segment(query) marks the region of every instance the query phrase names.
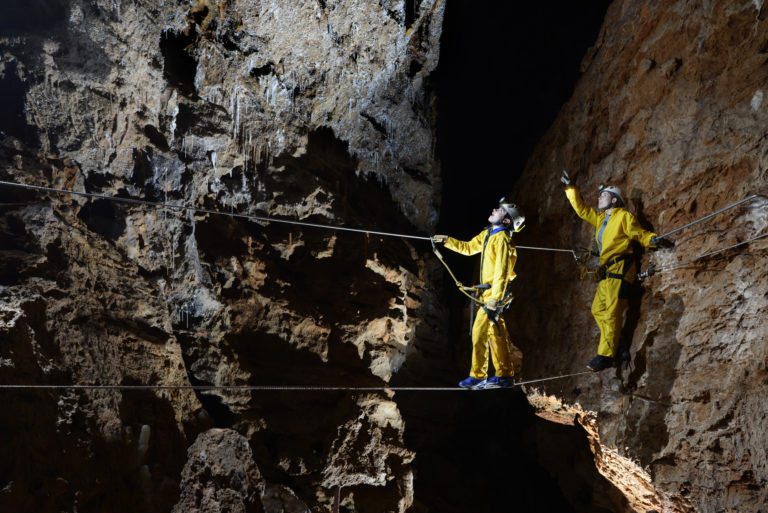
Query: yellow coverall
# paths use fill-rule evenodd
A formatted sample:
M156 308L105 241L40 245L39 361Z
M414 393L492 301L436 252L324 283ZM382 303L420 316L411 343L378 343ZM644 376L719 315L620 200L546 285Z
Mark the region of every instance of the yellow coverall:
M600 265L605 267L609 276L599 282L591 310L601 332L597 354L613 358L617 352L623 314L628 304L628 288L634 281L636 271L633 257L621 258L632 254L632 240L638 241L645 247L651 247L651 240L656 234L643 229L632 213L620 207L613 207L610 212L610 217L603 231L600 255ZM598 211L585 205L575 186L566 186L566 195L577 215L596 228L595 238L596 242L607 213Z
M498 377L511 377L515 374L511 356L511 349L508 334L503 317L499 316L498 320L495 324L491 322L483 308L478 308L472 331L472 339L473 349L470 376L482 380L487 378L488 368L488 347L490 342L494 368ZM501 304L507 284L517 275L513 271L517 255L509 233L504 229L490 236L484 250L480 280L484 284L490 284L491 288L484 291L480 299L485 303L492 298ZM448 237L444 244L446 248L467 256L483 252L484 243L488 234L492 230L488 228L467 242Z

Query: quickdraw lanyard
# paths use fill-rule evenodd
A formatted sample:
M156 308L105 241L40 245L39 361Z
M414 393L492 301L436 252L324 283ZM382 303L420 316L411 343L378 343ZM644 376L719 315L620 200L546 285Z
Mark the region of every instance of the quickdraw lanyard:
M446 269L456 285L459 291L471 300L475 304L479 304L482 308L486 306L484 302L474 296L474 292L478 291L480 286L464 286L457 278L446 262L432 239L430 239L433 251L436 256ZM490 236L501 231L507 229L504 227L500 227L493 230L490 230L484 242L481 260L481 266L480 271L482 277L482 269L485 250ZM511 295L508 298L504 298L502 302L499 306L502 308L506 307L512 300Z

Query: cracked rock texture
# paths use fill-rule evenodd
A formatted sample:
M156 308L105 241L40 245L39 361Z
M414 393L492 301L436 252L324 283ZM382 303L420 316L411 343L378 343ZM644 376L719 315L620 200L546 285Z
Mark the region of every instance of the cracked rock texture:
M437 63L444 1L304 1L38 0L12 3L0 25L0 85L5 96L0 124L0 180L168 204L167 208L5 187L0 190L0 382L17 384L382 386L400 372L408 356L438 343L443 309L432 290L439 266L409 241L256 221L241 216L263 216L400 233L424 233L434 228L439 207L440 171L434 156L434 96L428 80ZM164 390L3 390L0 478L0 511L328 511L337 490L347 511L405 511L413 501L412 452L403 445L403 422L396 404L387 394ZM180 206L237 214L241 217L186 210Z
M166 208L5 186L0 193L0 384L379 386L390 383L441 384L454 369L445 348L447 313L438 294L443 273L425 248L409 240L264 222L253 215L410 234L431 233L440 210L440 171L434 155L436 107L430 77L436 66L445 0L309 0L288 2L275 0L35 0L11 3L0 22L0 180L164 204ZM330 511L336 493L347 512L428 511L414 497L414 452L404 441L405 422L395 395L383 392L72 388L1 390L0 510L45 512ZM548 435L564 430L539 430L528 440L564 486L592 496L580 511L763 512L768 501L767 362L765 315L768 299L765 239L687 264L692 257L766 233L768 201L758 199L673 236L675 248L641 253L640 264L665 269L635 289L624 334L632 354L631 368L541 384L527 390L529 403L547 420L581 424L602 479L594 479L581 458L574 464L585 478L576 480ZM514 196L529 218L519 244L568 248L590 244L593 230L573 215L557 180L567 168L590 204L599 183L619 184L642 223L658 232L668 231L766 188L768 177L768 7L761 1L662 2L614 0L597 42L583 60L583 77L526 168ZM597 346L597 331L588 309L596 284L581 280L570 257L549 252L530 259L521 249L515 293L516 343L525 353L524 374L532 378L579 372ZM435 497L465 466L447 457L436 460ZM459 406L438 403L411 406L418 416ZM442 426L435 426L435 440L453 440Z
M635 289L625 324L625 339L630 345L632 366L539 386L553 400L541 401L533 391L528 391L544 416L562 416L581 423L590 436L598 469L624 493L628 501L612 506L620 511L710 512L764 512L768 499L768 401L768 351L765 313L768 306L767 250L765 239L686 264L691 258L765 234L768 227L768 202L763 196L671 236L676 248L641 252L641 268L654 264L663 270ZM515 191L529 217L528 235L542 246L571 248L593 244L594 230L573 214L557 179L566 168L589 204L596 205L599 183L619 185L643 225L661 234L752 195L768 193L768 102L768 6L761 2L656 2L617 0L611 5L597 43L582 61L583 74L572 97L539 145ZM581 280L572 259L559 254L543 257L535 264L520 257L519 275L536 277L521 283L519 311L526 321L520 338L528 376L548 376L582 371L596 349L599 334L589 311L596 283ZM536 273L543 262L549 271Z
M264 483L255 465L250 447L245 437L230 429L212 429L199 435L188 451L188 460L182 472L181 495L179 502L173 507L173 512L206 511L259 512L263 511L260 498L264 493Z

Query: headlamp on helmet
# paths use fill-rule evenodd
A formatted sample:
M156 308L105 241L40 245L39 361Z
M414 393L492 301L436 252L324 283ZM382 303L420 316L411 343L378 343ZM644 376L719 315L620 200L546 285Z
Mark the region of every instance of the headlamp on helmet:
M524 226L525 217L522 214L518 207L514 204L505 202L505 198L501 198L499 202L499 206L503 209L511 221L512 226L515 232L519 232Z

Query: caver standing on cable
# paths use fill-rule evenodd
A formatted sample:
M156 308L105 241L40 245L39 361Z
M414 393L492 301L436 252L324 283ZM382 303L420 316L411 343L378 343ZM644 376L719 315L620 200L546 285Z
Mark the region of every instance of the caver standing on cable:
M435 235L432 240L458 253L469 256L481 253L480 284L477 288L482 292L479 301L481 305L475 318L472 330L472 360L470 376L459 383L461 387L478 389L508 387L513 385L514 368L511 357L511 348L507 330L501 312L509 297L505 302L505 292L509 283L516 276L513 270L517 256L509 230L519 231L522 227L525 218L514 204L506 203L503 197L498 207L493 210L488 220L492 225L466 243L444 235ZM489 346L496 375L488 377Z
M598 245L600 265L599 274L600 279L591 310L601 332L597 354L586 366L593 371L599 371L614 365L621 331L623 314L627 307L630 287L634 280L636 273L632 242L637 241L645 247L657 247L657 235L642 228L633 214L624 209L624 201L620 190L617 186L599 187L598 210L585 205L576 188L572 185L569 175L564 170L561 180L565 186L565 193L577 215L596 228L596 240Z

